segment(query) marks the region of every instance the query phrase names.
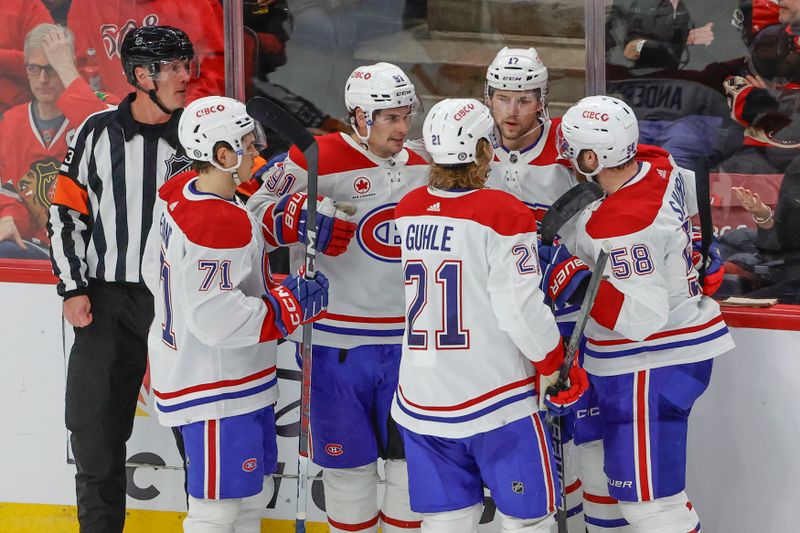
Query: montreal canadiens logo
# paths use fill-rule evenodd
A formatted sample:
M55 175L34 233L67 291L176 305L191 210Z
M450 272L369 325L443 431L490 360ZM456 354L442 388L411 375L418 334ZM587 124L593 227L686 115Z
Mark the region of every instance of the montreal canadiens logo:
M393 203L377 207L364 216L360 222L356 235L359 245L369 256L380 261L395 263L400 262L400 250L401 238L394 221L394 209L397 204Z
M371 184L370 180L366 177L361 176L355 179L353 183L353 187L354 191L358 194L364 194L368 192L371 188Z
M242 465L242 470L246 472L251 472L255 470L257 466L257 459L255 458L252 458L245 460Z
M325 446L325 450L328 455L336 457L336 456L340 456L344 453L342 445L337 443L330 443Z

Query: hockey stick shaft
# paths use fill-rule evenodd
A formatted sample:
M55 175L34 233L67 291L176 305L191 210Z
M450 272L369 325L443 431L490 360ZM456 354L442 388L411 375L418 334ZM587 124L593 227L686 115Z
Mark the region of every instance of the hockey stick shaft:
M314 279L316 272L316 208L318 168L318 146L314 138L298 121L282 108L273 102L256 96L247 103L248 114L293 143L303 154L306 160L308 180L307 191L309 199L306 203L306 225L307 243L305 253L305 279ZM303 329L301 347L302 369L300 415L300 426L298 450L298 471L295 533L306 533L306 526L308 489L309 435L313 324L304 324Z
M701 234L701 255L702 259L699 270L698 284L702 287L704 281L709 253L714 236L714 232L711 208L710 193L709 159L704 156L698 159L695 168L695 186Z
M596 298L607 262L610 251L610 244L606 241L603 245L595 263L595 267L581 305L581 309L577 318L576 323L567 345L563 364L559 372L559 377L554 389L559 390L565 389L569 371L576 355L588 320L589 314ZM564 450L564 417L554 417L548 413L546 419L551 431L553 450L559 482L559 502L556 513L557 529L558 533L568 533L567 523L568 513L566 497L566 468Z

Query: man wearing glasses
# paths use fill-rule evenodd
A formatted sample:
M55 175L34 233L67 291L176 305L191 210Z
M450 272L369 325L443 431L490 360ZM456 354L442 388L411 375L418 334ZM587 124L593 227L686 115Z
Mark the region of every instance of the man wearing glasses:
M178 124L190 78L198 76L193 45L184 31L168 26L138 27L127 34L121 48L122 63L129 83L135 88L116 108L91 115L76 132L62 165L50 211L48 229L52 245L51 255L54 273L59 277L58 294L64 298L63 315L74 328L75 340L70 353L66 389L66 420L77 468L76 481L78 516L82 533L121 533L124 527L126 486L125 443L131 435L137 398L147 362L147 335L153 316L153 298L141 279L141 257L152 222L157 188L191 165L178 141Z
M53 24L45 23L37 26L27 34L24 44L25 67L33 99L8 111L0 123L0 176L5 189L16 191L18 198L7 195L0 199L0 257L47 259L47 252L35 245L47 245L46 227L49 208L59 168L67 149L67 143L83 120L92 113L108 108L108 104L119 103L115 97L92 91L87 82L80 77L75 63L73 34L69 31Z

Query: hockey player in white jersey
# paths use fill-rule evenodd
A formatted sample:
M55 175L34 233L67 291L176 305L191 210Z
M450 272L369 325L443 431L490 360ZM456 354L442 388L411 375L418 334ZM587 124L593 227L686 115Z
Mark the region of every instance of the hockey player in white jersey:
M509 192L531 208L539 222L553 202L578 183L569 162L559 156L555 133L561 119L550 119L548 107L548 71L535 48L506 48L499 51L486 71L485 102L491 111L501 137L501 145L495 149L487 186ZM574 294L579 302L580 289L589 277L588 267L574 259L566 246L560 245L539 248L545 282L548 286L551 279L562 279L565 283L559 289L559 300L553 303L552 307L563 336L569 337L580 306L567 303ZM584 531L583 500L584 489L579 478L577 454L573 440L569 439L565 444L565 451L568 527L576 531ZM561 230L562 239L574 245L574 222ZM573 428L572 415L564 428ZM550 295L545 291L547 302Z
M160 188L155 218L144 256L143 276L155 299L155 317L149 334L148 345L155 407L161 424L180 428L187 458L188 511L183 530L190 533L255 533L261 530L261 515L273 492L272 474L277 463L274 405L278 396L275 341L326 310L328 281L320 271L312 281L291 275L279 286L272 281L260 225L233 193L240 181L249 181L254 156L258 155L255 123L241 102L220 96L197 99L184 110L179 123L179 138L195 168L177 176Z
M534 366L538 372L539 390L547 390L563 361L563 346L558 328L539 288L541 274L537 253L536 219L527 207L508 193L484 188L495 137L493 121L488 109L475 99L442 100L432 108L422 128L426 147L433 159L429 186L416 189L402 200L395 211L401 240L407 316L399 383L391 414L402 428L408 459L412 510L422 512L424 533L476 533L482 511L483 483L487 485L500 512L502 532L550 532L558 489L548 431L542 419L534 386ZM570 389L547 401L560 408L575 402L587 385L585 373L576 366L570 370Z
M601 95L582 99L563 116L559 137L560 155L571 160L575 168L601 185L608 195L578 214L577 255L591 267L605 241L612 245L608 265L587 325L584 364L599 400L604 461L589 466L605 473L610 495L617 500L630 531L653 533L681 533L700 531L699 518L685 492L687 421L693 402L705 391L710 378L713 358L733 348L733 342L715 301L703 295L692 259L691 215L695 210L691 177L678 167L668 153L656 147L638 146L638 125L632 110L622 101Z
M548 105L548 72L536 49L502 48L486 71L485 102L490 109L503 141L495 151L487 186L509 192L533 209L539 221L551 204L577 182L568 162L560 158L555 140L555 131L561 120L549 118Z
M312 460L322 467L328 522L332 532L376 532L379 525L384 533L417 531L420 517L411 511L408 502L407 475L401 439L388 413L396 386L404 324L403 289L399 242L393 214L397 202L409 191L427 182L428 166L423 159L403 146L418 104L414 88L402 70L386 62L355 68L345 87L345 101L355 133L351 135L335 133L319 137L319 194L355 207L356 238L347 251L335 257L320 255L316 259L331 281L330 305L326 317L314 325L310 404L310 448ZM282 214L307 188L306 161L294 146L285 160L266 174L263 186L247 204L272 231L272 241L279 245L292 244L280 231ZM379 509L377 498L377 458L385 458L385 497ZM291 247L292 264L302 264L301 248Z

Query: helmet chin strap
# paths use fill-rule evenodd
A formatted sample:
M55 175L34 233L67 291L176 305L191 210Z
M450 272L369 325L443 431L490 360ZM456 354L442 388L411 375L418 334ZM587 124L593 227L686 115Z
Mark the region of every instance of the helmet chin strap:
M226 168L216 162L213 157L211 161L208 162L217 169L223 172L230 173L232 180L237 187L241 184L241 180L238 171L238 169L241 165L243 157L243 153L241 150L237 150L237 161L236 165Z
M372 122L372 118L362 109L362 116L364 119L366 127L366 136L362 136L359 132L357 121L354 119L352 124L354 133L361 143L369 150L368 139L370 135Z
M164 113L168 115L172 115L177 109L168 109L159 99L157 95L157 91L158 87L156 80L153 79L154 89L147 89L137 82L135 85L135 88L143 92L147 93L151 101L155 103L158 108Z
M590 172L585 172L579 164L577 158L570 160L577 172L579 172L595 183L598 183L596 176L606 167L602 164L598 163L598 167L594 170Z

